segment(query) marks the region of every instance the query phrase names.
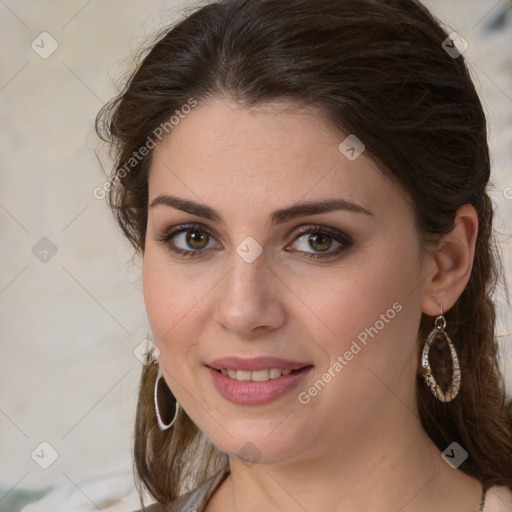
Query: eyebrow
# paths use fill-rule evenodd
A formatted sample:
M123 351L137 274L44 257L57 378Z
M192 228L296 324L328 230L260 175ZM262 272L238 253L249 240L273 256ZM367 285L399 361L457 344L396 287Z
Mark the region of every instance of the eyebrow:
M361 206L349 201L339 198L335 198L311 202L306 202L273 211L270 216L270 222L272 226L286 222L299 217L330 212L339 210L343 210L356 213L362 213L370 216L374 215L371 211ZM184 211L191 214L224 224L224 220L219 212L209 206L173 196L171 195L163 194L156 197L151 203L149 207L153 208L160 205L164 205Z

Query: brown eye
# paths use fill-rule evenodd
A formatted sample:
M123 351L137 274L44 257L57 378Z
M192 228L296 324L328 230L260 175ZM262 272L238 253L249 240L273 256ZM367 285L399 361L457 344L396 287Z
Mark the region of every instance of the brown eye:
M331 247L332 243L332 238L322 234L315 234L309 236L308 244L316 251L322 252L326 251Z
M208 234L195 230L197 231L188 231L184 233L186 233L185 240L186 245L194 249L204 249L206 246L204 242L208 240L209 236Z
M303 253L308 258L324 258L336 256L354 244L351 237L340 231L324 226L307 226L307 229L303 229L295 239L294 245L298 246L298 252ZM168 250L183 257L196 257L204 254L213 248L221 247L209 244L215 241L214 237L205 229L198 225L176 226L155 240L164 243ZM329 250L337 243L334 250ZM287 247L285 251L293 251Z
M299 252L303 252L307 257L314 258L318 258L331 257L339 254L353 245L353 240L346 234L334 229L323 226L309 226L305 229L296 237L294 245L299 248ZM337 244L334 250L330 250L333 244ZM313 253L312 251L307 249L313 249Z
M178 226L167 231L163 236L156 238L156 241L161 242L166 246L168 250L184 257L193 257L200 256L208 250L212 248L210 242L214 240L207 230L197 225L190 225L186 226Z

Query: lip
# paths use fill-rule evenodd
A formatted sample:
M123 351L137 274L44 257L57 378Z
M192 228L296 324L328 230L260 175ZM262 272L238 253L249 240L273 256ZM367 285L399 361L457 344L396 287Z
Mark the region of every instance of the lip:
M219 394L225 399L237 405L260 405L273 401L291 391L314 369L313 365L307 364L271 357L262 357L247 359L236 357L220 358L206 366L211 376L214 386ZM296 370L289 374L265 381L239 381L221 373L222 368L237 370L255 371L264 369L275 368Z
M206 365L215 370L227 369L236 370L254 371L274 368L283 369L297 370L311 365L311 363L294 361L270 356L266 356L249 358L244 358L237 356L229 356L217 359Z

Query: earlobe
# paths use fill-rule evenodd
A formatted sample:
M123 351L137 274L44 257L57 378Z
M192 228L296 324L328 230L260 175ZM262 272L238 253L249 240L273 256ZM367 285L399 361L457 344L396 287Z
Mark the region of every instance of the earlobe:
M431 259L432 270L424 284L422 300L422 310L426 315L435 316L439 314L439 304L443 307L444 311L448 311L456 302L464 290L469 280L473 265L476 241L478 230L478 215L473 205L467 204L459 208L456 215L452 231L441 238L432 252Z

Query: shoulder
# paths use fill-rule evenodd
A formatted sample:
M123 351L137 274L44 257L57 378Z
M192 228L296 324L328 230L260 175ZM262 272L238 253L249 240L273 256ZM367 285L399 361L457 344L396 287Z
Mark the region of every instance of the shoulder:
M504 486L492 486L487 490L485 504L484 508L484 512L512 512L512 491L508 487Z
M203 512L206 504L209 499L220 485L230 473L229 466L221 470L206 481L200 486L181 496L171 503L166 505L155 503L146 507L145 511L139 510L134 512L188 512L192 511L197 512Z

